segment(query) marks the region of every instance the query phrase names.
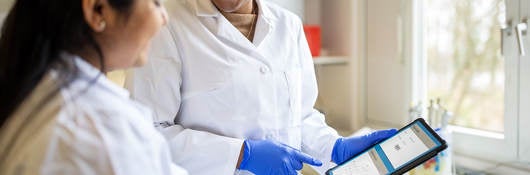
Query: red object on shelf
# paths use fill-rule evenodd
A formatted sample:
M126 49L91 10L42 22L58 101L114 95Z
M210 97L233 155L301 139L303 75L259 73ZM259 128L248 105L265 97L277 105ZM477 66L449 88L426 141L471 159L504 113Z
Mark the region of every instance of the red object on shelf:
M320 56L321 44L321 30L320 26L314 25L304 25L304 29L305 35L311 51L312 56L315 57Z

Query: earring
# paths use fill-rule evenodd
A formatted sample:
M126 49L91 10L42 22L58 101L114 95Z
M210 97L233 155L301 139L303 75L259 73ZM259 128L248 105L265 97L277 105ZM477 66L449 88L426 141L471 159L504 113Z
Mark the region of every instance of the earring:
M101 21L99 25L99 29L100 31L104 31L106 27L106 22L105 21Z

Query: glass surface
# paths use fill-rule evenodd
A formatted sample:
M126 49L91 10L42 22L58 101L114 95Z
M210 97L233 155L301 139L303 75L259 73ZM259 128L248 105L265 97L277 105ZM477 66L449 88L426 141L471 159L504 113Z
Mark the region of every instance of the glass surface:
M425 52L427 60L428 84L428 99L441 99L441 104L456 115L450 123L466 127L499 132L504 132L504 97L505 79L504 60L501 54L501 39L500 26L504 22L506 11L504 0L427 0L424 7L424 33Z

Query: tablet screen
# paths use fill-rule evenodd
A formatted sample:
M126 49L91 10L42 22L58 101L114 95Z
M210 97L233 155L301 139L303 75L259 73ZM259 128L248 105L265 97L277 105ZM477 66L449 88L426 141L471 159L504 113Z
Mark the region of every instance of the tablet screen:
M425 127L421 122L415 122L415 123L403 129L396 135L375 146L369 150L359 155L355 158L343 164L332 171L331 174L336 175L348 175L352 174L359 175L380 175L389 174L397 170L434 149L442 145Z

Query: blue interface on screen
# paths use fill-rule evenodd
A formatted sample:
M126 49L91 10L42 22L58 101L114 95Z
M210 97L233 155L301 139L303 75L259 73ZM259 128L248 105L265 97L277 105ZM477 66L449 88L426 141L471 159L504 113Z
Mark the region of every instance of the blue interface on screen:
M401 168L410 162L420 157L441 145L441 143L420 123L416 123L399 132L397 135L377 145L373 148L359 155L355 158L343 164L339 167L333 170L332 175L349 175L353 174L358 175L382 175L389 174Z

